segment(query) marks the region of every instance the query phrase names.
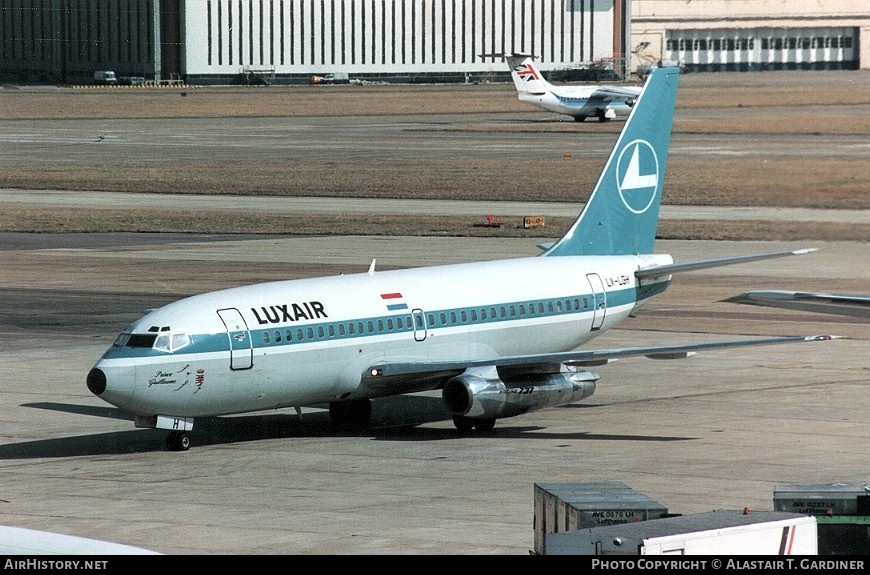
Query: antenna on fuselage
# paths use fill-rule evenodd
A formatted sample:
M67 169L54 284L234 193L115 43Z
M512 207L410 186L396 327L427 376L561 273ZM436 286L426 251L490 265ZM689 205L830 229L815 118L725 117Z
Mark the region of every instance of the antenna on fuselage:
M370 276L374 274L375 268L376 259L373 259L371 263L368 271L368 275L370 275Z

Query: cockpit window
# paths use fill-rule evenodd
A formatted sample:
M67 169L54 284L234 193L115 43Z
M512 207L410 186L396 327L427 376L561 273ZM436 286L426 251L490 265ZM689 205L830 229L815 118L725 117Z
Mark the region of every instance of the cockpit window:
M157 334L137 334L123 333L119 335L114 344L116 346L139 348L150 348L152 347L157 336Z
M115 346L135 348L152 348L161 351L169 352L177 350L190 344L191 340L187 334L183 333L165 333L157 334L158 333L136 334L124 333L120 334L114 343Z
M154 343L154 349L167 352L171 351L171 339L169 335L159 335Z
M188 335L183 333L176 333L172 334L168 333L164 333L158 336L153 346L156 350L169 352L177 350L191 343Z
M189 336L184 333L176 333L172 335L172 350L174 351L190 344L191 341Z

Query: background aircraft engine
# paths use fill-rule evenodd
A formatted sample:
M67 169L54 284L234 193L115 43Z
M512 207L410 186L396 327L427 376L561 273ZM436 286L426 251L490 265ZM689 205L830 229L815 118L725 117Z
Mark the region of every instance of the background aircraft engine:
M446 384L442 393L443 400L453 414L478 419L492 419L510 417L546 408L554 407L578 401L590 396L594 393L597 380L600 376L596 373L584 371L544 374L530 374L524 379L512 380L510 386L498 378L485 378L478 375L466 373L450 379Z

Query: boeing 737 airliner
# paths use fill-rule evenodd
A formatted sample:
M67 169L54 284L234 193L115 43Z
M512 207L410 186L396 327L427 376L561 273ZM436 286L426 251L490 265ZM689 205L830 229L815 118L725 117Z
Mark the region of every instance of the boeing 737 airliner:
M667 290L673 273L803 253L799 250L674 264L671 256L653 253L679 75L675 68L653 69L582 211L568 231L539 255L506 260L377 272L373 264L367 273L272 282L194 295L149 312L125 329L87 375L87 386L93 394L135 416L135 426L171 430L166 443L171 450L188 450L195 418L329 403L329 414L335 422L367 423L373 398L440 389L458 430L492 430L496 420L579 401L593 394L599 374L583 369L620 357L681 358L703 349L824 340L831 336L793 336L615 349L577 349L629 317L636 309Z

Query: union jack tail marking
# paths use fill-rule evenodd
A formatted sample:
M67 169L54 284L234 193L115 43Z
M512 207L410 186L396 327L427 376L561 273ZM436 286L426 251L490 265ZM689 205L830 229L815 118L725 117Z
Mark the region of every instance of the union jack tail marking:
M540 77L536 69L532 66L526 64L522 64L514 68L520 78L526 81L533 80L539 80Z

